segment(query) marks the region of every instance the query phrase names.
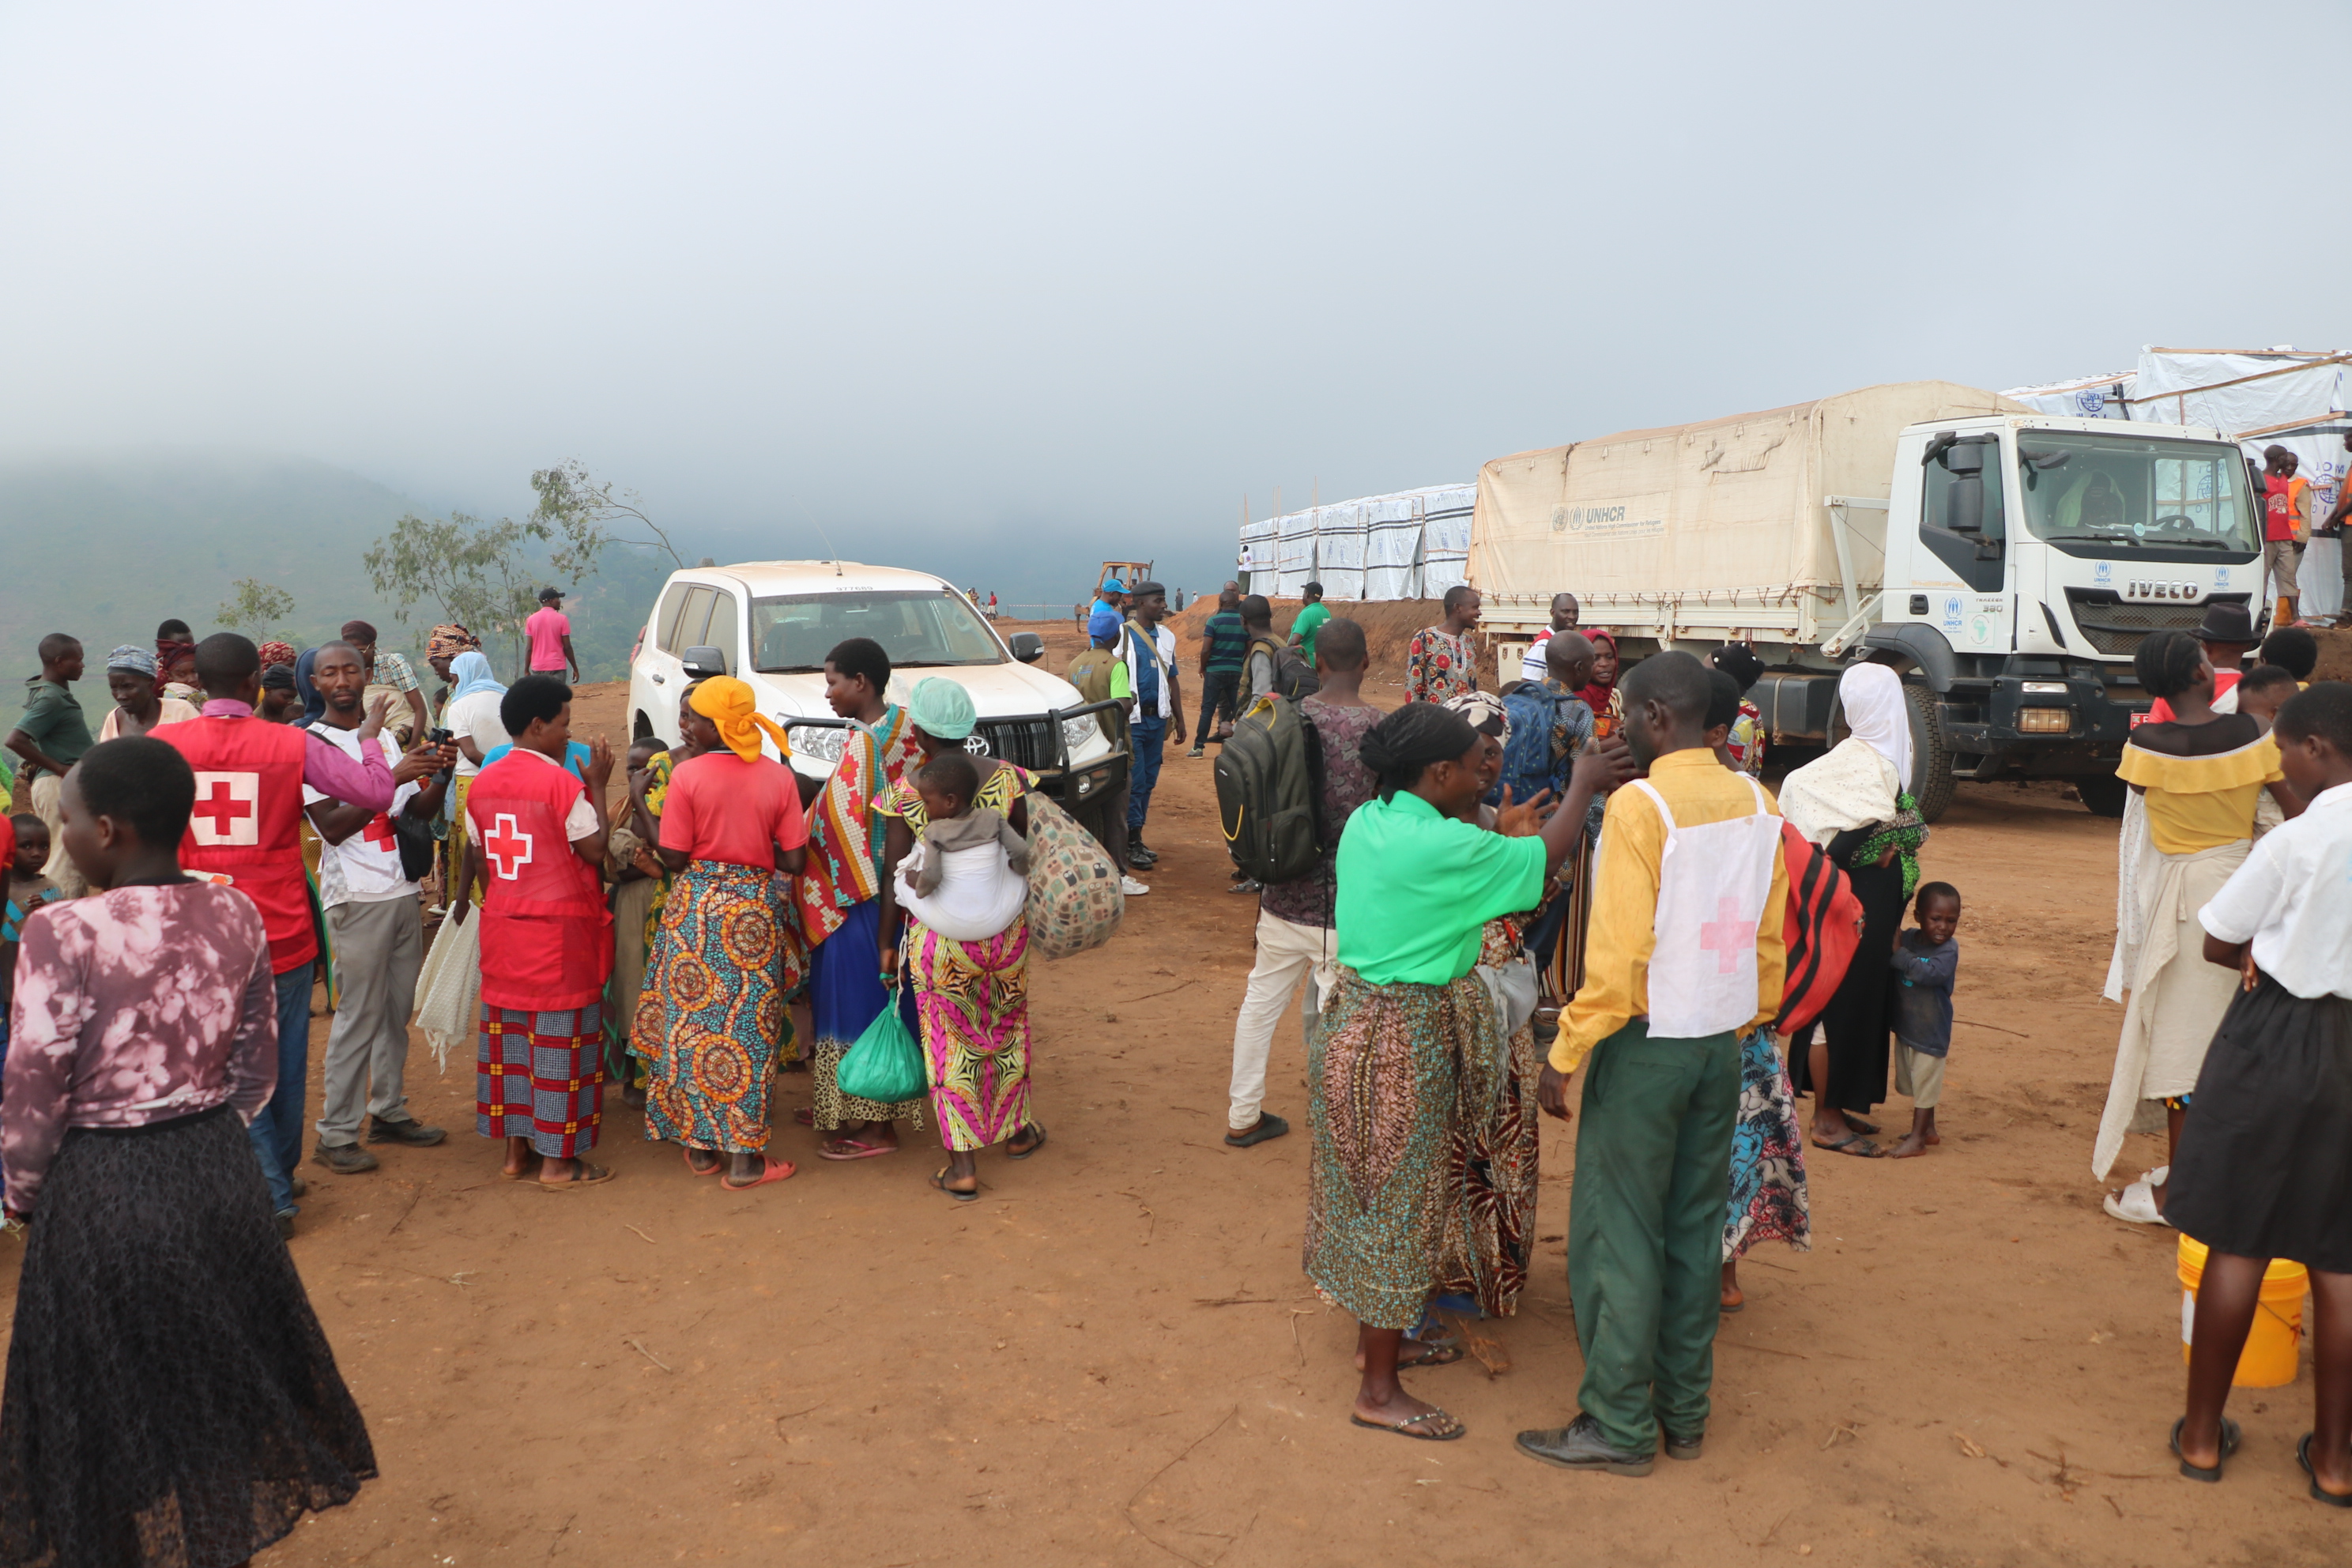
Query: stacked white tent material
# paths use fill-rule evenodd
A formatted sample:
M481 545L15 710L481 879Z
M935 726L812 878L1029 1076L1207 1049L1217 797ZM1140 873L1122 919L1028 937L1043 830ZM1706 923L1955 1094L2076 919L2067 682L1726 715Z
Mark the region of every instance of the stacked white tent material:
M1420 598L1420 564L1423 523L1421 498L1409 493L1369 498L1362 502L1366 517L1365 562L1361 598L1370 602Z
M1362 599L1367 542L1366 501L1354 500L1317 508L1315 579L1320 583L1327 599L1352 601Z
M1469 529L1476 486L1450 484L1336 502L1243 525L1238 559L1255 591L1297 597L1310 580L1322 583L1326 598L1336 601L1389 601L1436 595L1465 579Z
M2250 351L2179 350L2143 347L2135 371L2019 389L2004 394L2044 414L2071 417L2099 417L2210 427L2239 443L2251 460L2259 463L2267 446L2282 446L2297 455L2299 474L2313 485L2314 522L2332 510L2346 477L2347 456L2343 438L2352 428L2352 386L2347 385L2352 353L2296 351L2288 347ZM2310 617L2337 614L2343 609L2342 541L2315 537L2309 544L2301 574L2302 613Z
M1425 493L1423 543L1421 589L1423 597L1442 598L1448 590L1467 581L1472 523L1477 491L1475 484L1440 489Z

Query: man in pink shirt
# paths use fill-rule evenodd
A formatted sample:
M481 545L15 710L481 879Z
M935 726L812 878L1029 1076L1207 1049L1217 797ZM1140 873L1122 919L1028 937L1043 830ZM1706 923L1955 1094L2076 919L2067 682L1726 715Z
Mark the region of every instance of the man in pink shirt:
M562 611L563 594L551 585L541 590L538 598L542 607L525 619L524 627L529 646L529 662L530 673L550 674L561 679L568 672L572 682L580 680L580 668L571 641L569 618Z

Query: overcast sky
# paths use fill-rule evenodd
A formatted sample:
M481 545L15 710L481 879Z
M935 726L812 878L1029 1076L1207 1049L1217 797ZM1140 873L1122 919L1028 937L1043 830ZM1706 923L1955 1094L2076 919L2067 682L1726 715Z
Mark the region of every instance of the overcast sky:
M529 469L574 455L703 536L812 554L811 516L844 551L1075 596L1100 554L1154 554L1193 585L1223 573L1241 509L1469 479L1486 458L1560 440L1786 403L1879 381L1942 377L1994 387L2128 366L2140 345L2352 347L2339 145L2352 8L2331 5L634 5L11 4L0 25L0 448L227 446L323 458L439 505L522 510Z

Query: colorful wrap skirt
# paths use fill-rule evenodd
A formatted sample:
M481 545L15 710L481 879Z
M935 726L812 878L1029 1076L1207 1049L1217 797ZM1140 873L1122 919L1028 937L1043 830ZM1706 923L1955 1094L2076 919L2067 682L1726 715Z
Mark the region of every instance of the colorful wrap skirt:
M1735 1260L1759 1241L1782 1240L1799 1251L1810 1250L1809 1195L1802 1152L1803 1141L1790 1075L1771 1030L1762 1027L1741 1040L1741 1090L1732 1142L1728 1205L1723 1240L1723 1260Z
M528 1137L535 1152L548 1158L572 1158L594 1147L599 1131L604 1076L601 1003L574 1009L539 1012L502 1008L484 1003L478 1045L478 1133L489 1138Z
M866 900L849 910L843 923L811 952L809 962L809 997L814 1032L811 1052L814 1127L821 1132L837 1132L845 1121L887 1121L905 1119L920 1127L923 1097L889 1104L843 1094L838 1088L838 1068L842 1058L888 1004L891 993L879 977L879 900ZM919 1037L919 1023L910 1016L908 1027Z
M946 1148L962 1152L985 1148L1013 1136L1029 1124L1031 1039L1027 989L1028 925L1024 915L995 936L968 941L946 938L908 917L902 967L911 989L926 1059L930 1098Z
M1320 1293L1370 1328L1413 1329L1453 1258L1459 1260L1481 1300L1500 1298L1501 1275L1490 1267L1502 1224L1486 1226L1484 1246L1467 1226L1468 1203L1454 1157L1465 1126L1473 1141L1491 1148L1497 1128L1494 1109L1508 1060L1486 986L1474 972L1444 985L1399 983L1373 986L1344 965L1309 1046L1311 1153L1309 1206L1302 1253L1304 1269Z
M665 902L630 1037L630 1050L646 1063L646 1136L698 1149L741 1152L761 1152L770 1139L767 1117L772 1068L793 1041L785 998L803 979L803 958L780 878L770 868L712 861L693 861L678 875Z

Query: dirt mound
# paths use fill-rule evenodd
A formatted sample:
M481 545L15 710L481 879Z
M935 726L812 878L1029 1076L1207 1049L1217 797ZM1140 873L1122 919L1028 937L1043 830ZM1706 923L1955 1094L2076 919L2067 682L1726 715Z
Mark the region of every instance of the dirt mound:
M1330 603L1334 616L1354 620L1364 628L1371 665L1365 687L1369 692L1391 688L1402 691L1409 643L1417 632L1444 620L1444 605L1434 599L1366 603ZM1202 625L1215 610L1214 598L1202 598L1170 620L1180 642L1180 658L1188 668L1196 667ZM1274 626L1284 637L1304 603L1298 599L1271 598ZM1492 650L1481 646L1478 674L1482 689L1492 690L1496 687Z
M2319 658L2312 678L2315 680L2352 681L2352 628L2343 629L2315 629L2315 635L2319 646Z

